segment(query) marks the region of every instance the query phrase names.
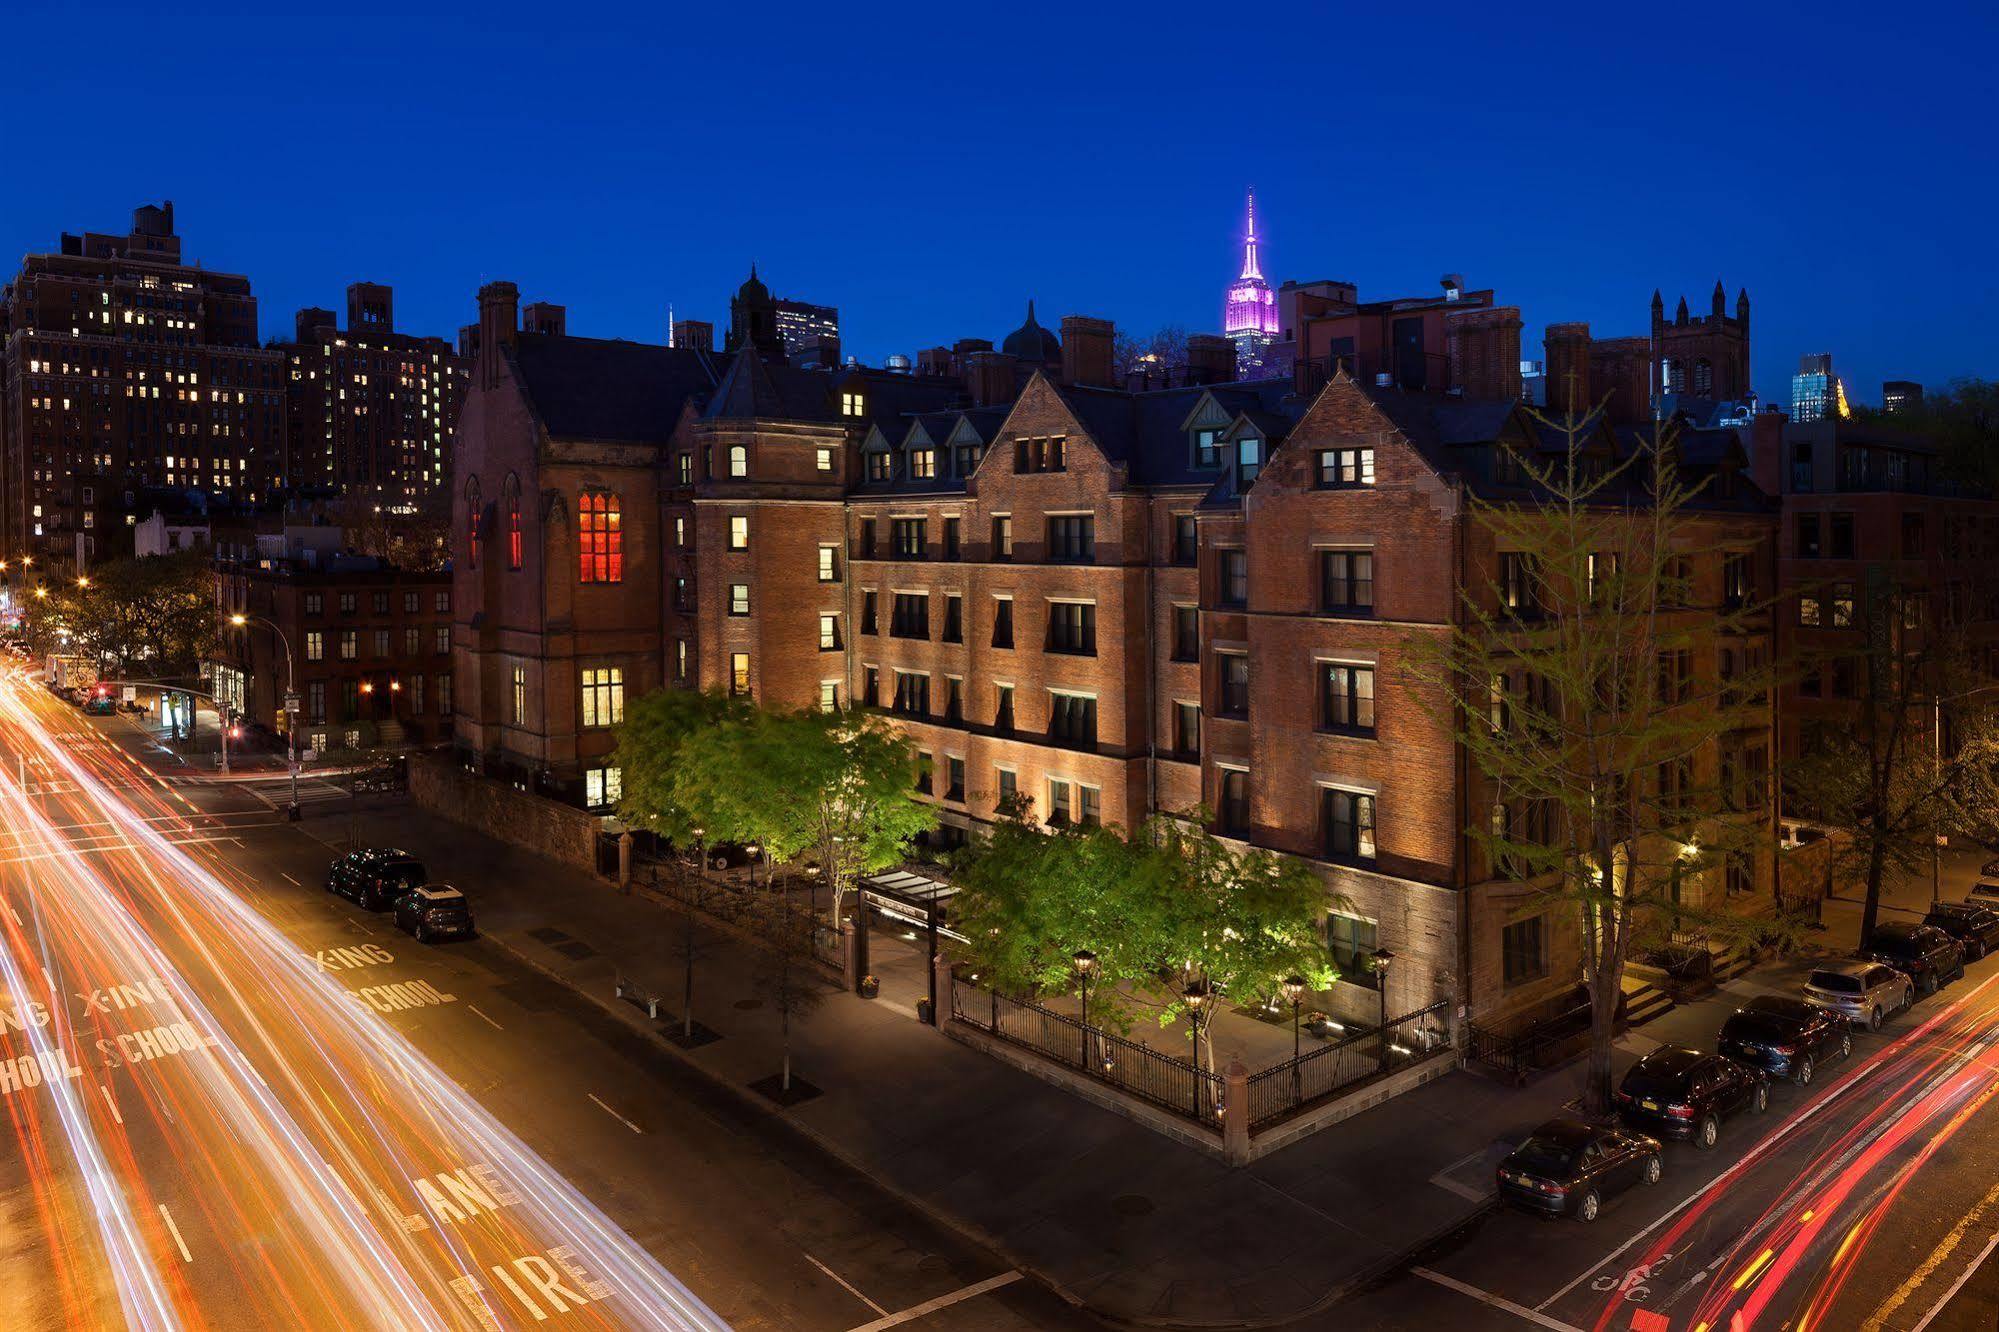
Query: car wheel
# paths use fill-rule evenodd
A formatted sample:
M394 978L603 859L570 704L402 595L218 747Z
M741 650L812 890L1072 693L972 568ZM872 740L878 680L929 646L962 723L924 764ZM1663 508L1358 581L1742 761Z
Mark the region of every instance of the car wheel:
M422 944L429 944L430 938L427 925L419 924L415 931L415 937L416 941Z
M1596 1190L1592 1189L1585 1192L1578 1204L1576 1214L1578 1220L1584 1223L1592 1223L1597 1219L1600 1209L1600 1199Z
M1882 1024L1883 1015L1880 1006L1876 1004L1869 1015L1869 1031L1879 1031Z
M1718 1122L1714 1116L1710 1115L1703 1118L1696 1127L1694 1145L1701 1150L1712 1150L1718 1142Z
M1937 987L1936 979L1932 976L1924 976L1918 985L1918 992L1925 997L1933 993Z
M1655 1154L1647 1158L1642 1170L1641 1179L1647 1185L1655 1185L1660 1182L1663 1174L1663 1167L1661 1157Z
M1760 1114L1767 1111L1769 1102L1769 1088L1767 1083L1759 1083L1753 1093L1751 1103L1753 1112Z
M1842 1032L1839 1044L1839 1053L1842 1060L1851 1056L1853 1045L1851 1032Z
M1800 1058L1796 1071L1796 1079L1800 1087L1808 1087L1812 1082L1814 1075L1814 1062L1811 1056L1805 1055Z

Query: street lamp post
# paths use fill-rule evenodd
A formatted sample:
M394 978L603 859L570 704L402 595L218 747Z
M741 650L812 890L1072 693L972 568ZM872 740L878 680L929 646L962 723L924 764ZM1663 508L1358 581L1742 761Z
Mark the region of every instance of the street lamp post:
M296 689L295 659L288 637L280 625L267 617L238 612L230 616L230 624L241 628L253 619L270 626L277 634L287 656L287 684L285 706L287 723L288 763L290 778L290 802L288 808L288 819L298 821L300 814L298 791L299 764L297 738L299 699Z
M1199 1048L1202 1012L1210 996L1207 984L1204 980L1189 980L1183 991L1182 998L1188 1013L1193 1072L1193 1112L1197 1122L1203 1118L1204 1110L1203 1083L1200 1065Z
M695 936L694 925L694 909L692 904L683 904L684 927L683 950L684 990L683 997L683 1039L692 1043L692 1004ZM691 830L696 842L697 852L697 901L705 887L705 830L699 826Z
M1378 948L1371 956L1378 979L1379 1014L1380 1018L1380 1059L1381 1069L1384 1074L1388 1071L1391 1052L1388 1025L1388 1003L1387 988L1390 965L1394 957L1393 953L1384 948Z
M1085 1073L1089 1072L1091 1063L1089 1045L1088 1002L1090 980L1098 964L1098 957L1092 950L1080 949L1073 954L1072 962L1081 984L1082 1067Z
M1307 981L1301 976L1293 975L1286 978L1282 985L1282 991L1293 1009L1294 1043L1294 1055L1292 1063L1294 1087L1294 1099L1301 1099L1302 1081L1300 1065L1301 1053L1301 1019L1302 1001L1307 989Z

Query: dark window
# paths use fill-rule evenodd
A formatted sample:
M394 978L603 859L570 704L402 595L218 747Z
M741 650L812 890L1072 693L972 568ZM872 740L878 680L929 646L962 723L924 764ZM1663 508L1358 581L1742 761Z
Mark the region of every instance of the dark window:
M1096 701L1093 697L1055 693L1051 693L1051 702L1049 735L1056 742L1076 746L1093 746L1096 742Z
M1327 945L1334 965L1342 981L1367 988L1379 988L1379 974L1375 969L1373 956L1378 949L1378 928L1375 922L1331 912L1327 919Z
M892 519L892 556L899 560L922 560L927 558L926 533L926 524L924 519Z
M1835 559L1855 559L1854 516L1850 513L1833 513L1829 515L1829 557Z
M1221 460L1220 428L1203 428L1194 432L1194 462L1196 467L1207 468L1220 467Z
M965 760L959 756L948 756L947 761L947 784L944 798L949 801L962 803L965 798Z
M1049 809L1046 821L1049 825L1058 826L1067 824L1070 820L1071 794L1071 784L1065 780L1051 778L1048 783L1049 795Z
M957 517L948 517L943 520L944 559L954 561L961 559L961 540L962 520Z
M992 518L991 559L995 561L1010 561L1013 556L1013 533L1011 516L1002 515Z
M1226 835L1247 836L1250 831L1250 812L1248 788L1248 773L1239 769L1224 769L1221 774L1221 794L1219 804L1219 831Z
M924 794L932 794L934 773L934 756L928 752L919 752L916 756L914 788L917 792Z
M922 593L897 593L893 595L891 630L891 635L895 637L925 639L929 637L928 616L929 596Z
M1373 609L1373 553L1365 551L1321 551L1320 558L1321 608L1329 612L1354 615L1372 614Z
M1321 726L1330 730L1373 734L1375 727L1374 671L1373 667L1338 663L1322 663L1320 668Z
M1014 730L1013 685L997 685L995 689L995 711L994 730L1002 734L1009 734Z
M945 594L945 611L942 641L950 643L961 643L963 639L963 597L958 594Z
M1814 513L1798 514L1796 529L1796 550L1798 558L1812 559L1820 557L1821 553L1819 515Z
M1249 707L1249 660L1245 653L1226 653L1219 656L1219 667L1221 694L1220 715L1235 718L1247 717Z
M1061 437L1016 440L1015 446L1015 471L1021 473L1058 472L1065 470L1065 440Z
M1502 930L1502 977L1504 986L1512 986L1540 979L1547 975L1548 968L1544 938L1544 916L1534 916L1507 924Z
M1812 448L1809 443L1797 443L1793 445L1791 467L1791 490L1795 493L1811 493L1813 489L1813 473Z
M1322 488L1351 488L1375 485L1374 452L1372 448L1321 449L1317 454L1318 468L1317 484Z
M860 531L860 551L862 558L875 558L877 545L876 524L875 519L862 519Z
M1077 785L1077 820L1080 825L1086 827L1101 826L1101 793L1099 788L1083 785Z
M1050 651L1082 655L1096 655L1095 605L1075 602L1052 602L1049 609L1047 647Z
M1172 608L1173 622L1172 661L1198 661L1200 635L1198 607L1179 605Z
M879 670L873 666L864 666L863 673L862 701L865 706L879 706Z
M994 648L1013 648L1013 604L1011 598L995 598L993 630L991 644Z
M1321 788L1321 821L1324 852L1330 858L1373 860L1376 855L1375 824L1375 798L1371 795L1334 788Z
M1200 710L1197 704L1177 701L1174 706L1174 750L1179 756L1190 759L1198 757L1200 750Z
M1656 653L1657 698L1660 702L1674 704L1687 702L1691 699L1693 687L1691 651L1684 649L1660 651Z
M1902 549L1903 558L1908 559L1920 558L1925 554L1926 544L1925 516L1918 512L1904 512L1901 521Z
M1192 567L1198 564L1198 530L1194 515L1174 515L1174 564L1186 567Z
M1746 608L1755 596L1754 578L1752 558L1749 554L1737 552L1725 555L1723 565L1723 593L1724 609L1739 610Z
M1420 392L1426 387L1427 365L1423 340L1423 319L1419 316L1394 319L1392 329L1392 336L1396 360L1396 372L1399 385L1406 391Z
M962 721L962 679L954 676L946 679L947 690L945 710L945 716L948 721L955 723Z
M1020 801L1017 780L1017 773L1010 769L996 769L996 807L999 812L1006 813Z
M873 590L865 590L863 594L860 629L861 634L873 635L877 633L877 607L878 593Z
M924 674L896 671L895 676L895 695L892 707L895 712L916 717L927 717L929 713L929 677Z
M1499 557L1499 584L1500 604L1503 611L1520 618L1529 618L1538 613L1538 598L1532 575L1532 557L1525 552L1502 552Z
M1080 563L1094 561L1094 519L1090 516L1051 516L1047 521L1047 540L1046 559L1051 562Z
M1220 568L1220 599L1223 605L1238 606L1247 605L1248 565L1246 551L1239 549L1226 549L1219 552Z

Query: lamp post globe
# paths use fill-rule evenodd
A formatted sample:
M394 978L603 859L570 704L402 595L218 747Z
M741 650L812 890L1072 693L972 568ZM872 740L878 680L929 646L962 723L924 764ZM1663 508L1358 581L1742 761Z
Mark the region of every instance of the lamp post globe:
M1390 966L1395 955L1385 948L1378 948L1370 955L1378 980L1380 1060L1382 1069L1385 1073L1390 1063L1391 1039L1388 1029L1388 996L1387 989Z

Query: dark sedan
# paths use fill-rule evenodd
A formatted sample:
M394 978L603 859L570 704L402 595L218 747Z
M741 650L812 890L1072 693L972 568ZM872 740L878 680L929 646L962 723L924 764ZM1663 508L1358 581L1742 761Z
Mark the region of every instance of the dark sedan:
M1923 923L1952 936L1963 947L1965 960L1976 961L1999 949L1999 909L1976 902L1939 902L1932 905Z
M1621 1118L1630 1125L1662 1137L1692 1141L1697 1148L1712 1149L1718 1141L1720 1121L1745 1109L1761 1114L1768 1107L1768 1083L1765 1074L1726 1058L1685 1047L1664 1046L1646 1055L1627 1072L1614 1096Z
M1905 973L1914 981L1919 995L1928 995L1950 981L1963 976L1964 951L1955 939L1941 930L1919 923L1896 921L1877 925L1859 953L1860 958L1885 964Z
M1811 1085L1818 1064L1831 1057L1845 1057L1851 1053L1852 1037L1844 1019L1826 1009L1795 998L1758 995L1724 1021L1718 1043L1720 1054L1773 1076L1794 1079L1801 1087Z
M1657 1184L1662 1176L1661 1144L1655 1139L1597 1126L1575 1119L1561 1118L1543 1125L1497 1167L1496 1182L1503 1200L1545 1216L1572 1216L1584 1222L1594 1222L1603 1201L1636 1183Z

